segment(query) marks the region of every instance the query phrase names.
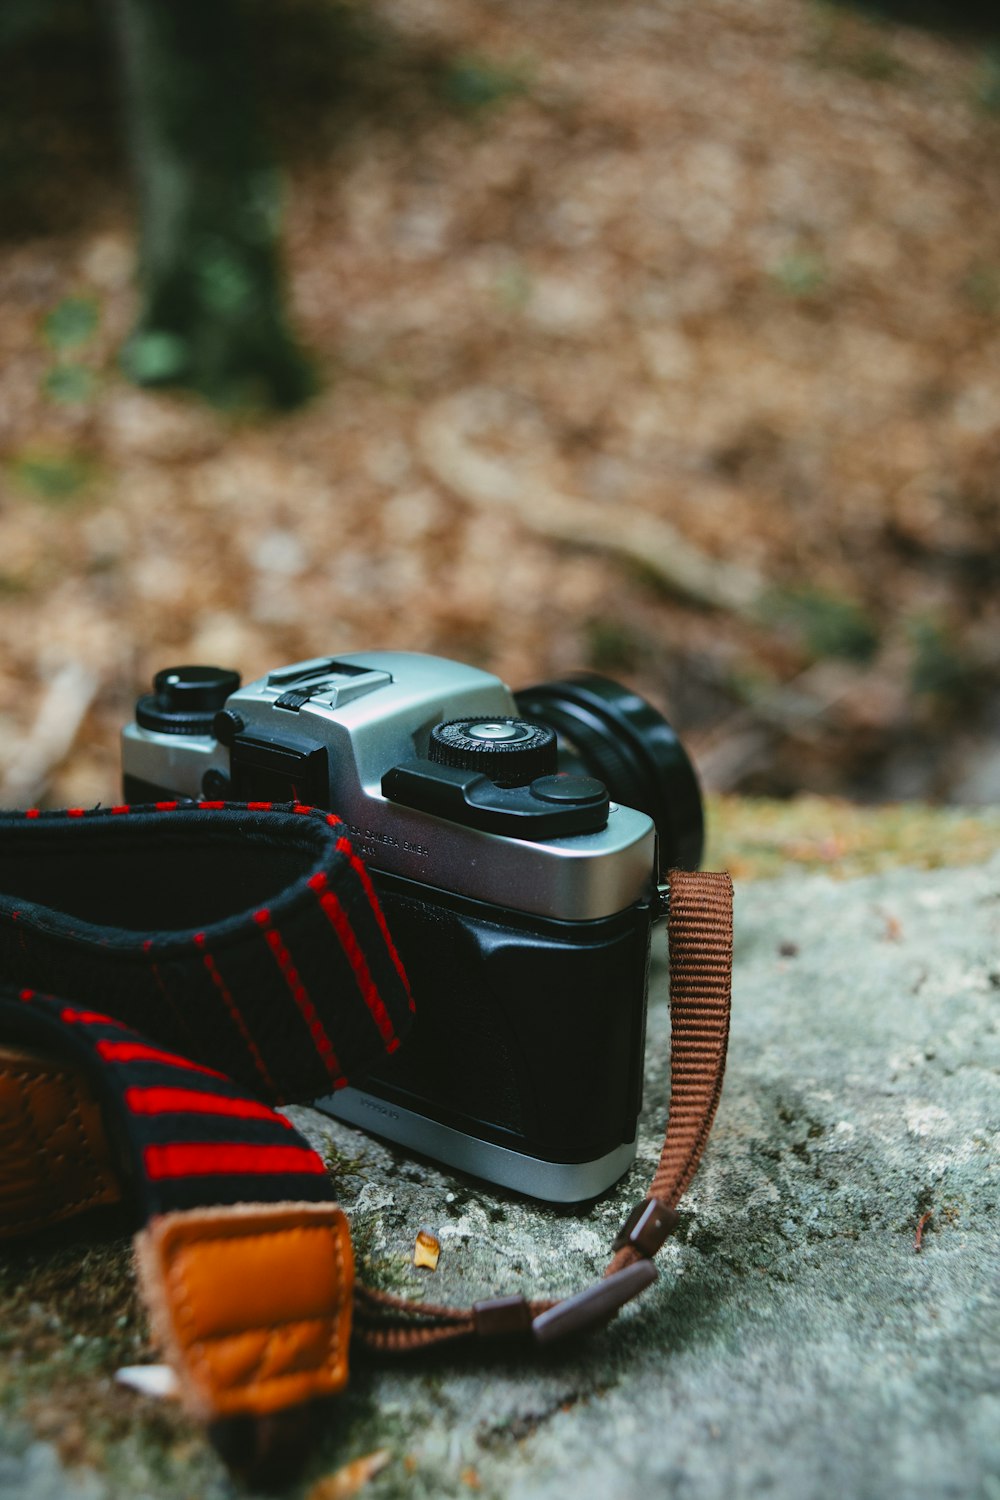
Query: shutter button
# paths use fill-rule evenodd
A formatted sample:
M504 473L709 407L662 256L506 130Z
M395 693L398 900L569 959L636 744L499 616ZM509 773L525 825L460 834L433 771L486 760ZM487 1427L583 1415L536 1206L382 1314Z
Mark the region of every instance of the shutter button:
M570 773L561 773L538 778L531 783L530 790L532 796L542 801L555 804L596 805L607 802L608 794L606 786L596 778Z

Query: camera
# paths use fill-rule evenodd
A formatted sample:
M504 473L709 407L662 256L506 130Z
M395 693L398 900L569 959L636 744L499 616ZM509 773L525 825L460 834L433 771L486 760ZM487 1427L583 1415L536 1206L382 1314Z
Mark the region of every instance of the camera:
M663 877L670 868L698 868L702 845L702 809L697 779L679 738L654 707L626 688L595 674L574 675L513 694L498 677L470 666L421 653L366 651L297 662L243 686L238 673L208 666L179 666L160 671L123 732L124 791L129 803L186 798L309 803L338 813L368 867L412 986L417 1015L404 1046L362 1083L315 1102L333 1115L444 1164L541 1200L571 1203L595 1197L616 1182L633 1160L641 1100L650 932L664 905Z

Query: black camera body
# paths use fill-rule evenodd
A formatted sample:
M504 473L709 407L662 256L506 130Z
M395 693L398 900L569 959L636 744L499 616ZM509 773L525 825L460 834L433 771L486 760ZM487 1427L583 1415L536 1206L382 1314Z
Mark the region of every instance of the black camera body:
M641 1098L650 931L663 909L662 871L698 867L702 837L701 801L689 759L667 722L644 700L604 678L586 675L512 694L496 676L449 660L406 652L360 652L296 663L242 687L236 673L209 667L176 667L160 672L123 734L124 795L132 803L178 797L308 803L337 812L368 867L412 985L418 1015L403 1047L363 1083L316 1102L332 1114L443 1163L542 1200L573 1203L603 1193L632 1163Z

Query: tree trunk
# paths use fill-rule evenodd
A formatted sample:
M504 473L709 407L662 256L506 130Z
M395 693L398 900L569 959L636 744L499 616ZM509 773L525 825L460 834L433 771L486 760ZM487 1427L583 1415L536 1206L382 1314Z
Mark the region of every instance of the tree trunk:
M138 383L184 385L223 405L295 406L312 387L308 367L285 325L276 244L278 212L276 174L267 159L253 107L252 84L236 0L114 0L124 74L126 120L140 193L140 319L123 353L124 366Z

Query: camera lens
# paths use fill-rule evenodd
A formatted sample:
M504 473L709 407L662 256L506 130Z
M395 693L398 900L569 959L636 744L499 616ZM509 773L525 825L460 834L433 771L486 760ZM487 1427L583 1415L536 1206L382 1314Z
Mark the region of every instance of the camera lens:
M600 675L584 673L535 686L514 694L520 713L553 726L560 739L560 764L569 769L582 769L604 781L613 800L647 813L653 819L658 833L661 874L672 868L697 869L702 856L704 833L701 796L693 766L676 733L662 715L640 695Z

